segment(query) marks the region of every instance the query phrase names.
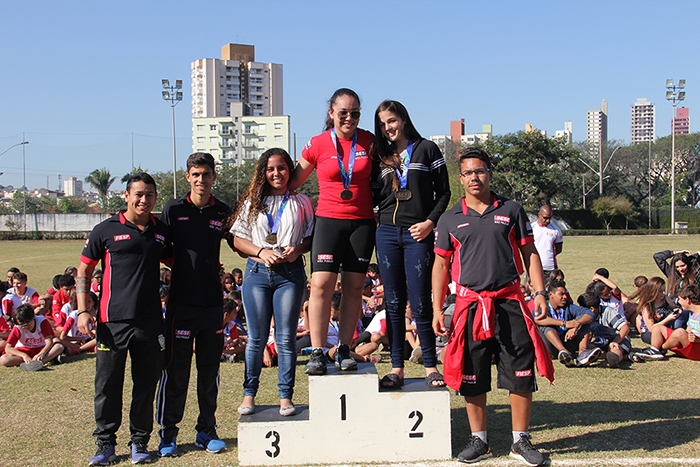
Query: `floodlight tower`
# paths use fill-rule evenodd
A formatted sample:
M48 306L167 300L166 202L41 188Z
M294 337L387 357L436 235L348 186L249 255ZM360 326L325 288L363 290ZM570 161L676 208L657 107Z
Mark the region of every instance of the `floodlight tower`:
M162 83L163 90L162 94L163 100L170 102L172 110L172 133L173 155L173 198L177 198L176 179L177 176L176 171L176 145L175 122L175 106L182 101L183 94L180 90L182 89L182 80L176 80L174 86L171 86L169 80L163 78Z
M675 227L675 124L676 108L677 104L685 99L685 91L681 90L685 88L686 80L681 78L675 86L673 79L666 79L666 99L672 104L673 112L671 123L672 135L672 154L671 201L671 232L676 234Z

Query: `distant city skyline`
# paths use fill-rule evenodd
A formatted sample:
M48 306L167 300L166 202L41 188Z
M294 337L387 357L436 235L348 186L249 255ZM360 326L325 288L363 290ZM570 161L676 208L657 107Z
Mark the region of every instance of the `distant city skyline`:
M666 79L687 79L685 107L692 110L700 98L700 65L693 59L700 34L693 22L700 12L700 3L689 1L673 2L674 15L668 15L668 4L654 1L584 2L539 1L534 4L508 0L493 2L435 1L380 2L359 0L345 13L335 5L309 1L209 2L204 5L183 3L163 14L163 4L128 0L118 3L38 0L34 2L9 2L3 5L4 24L0 36L4 46L0 52L6 72L0 75L0 153L21 141L23 131L29 145L15 147L0 157L0 185L22 186L22 149L26 151L27 188L44 187L59 189L58 174L64 181L73 176L81 180L96 168L106 167L119 179L135 165L155 172L172 169L171 110L160 96L162 79L183 79L184 102L175 109L178 164L181 168L192 149L191 63L202 58L218 58L224 43L255 44L257 60L284 65L284 114L291 116L291 134L296 133L297 156L308 139L321 131L329 96L340 86L357 90L364 106L360 127L373 130L373 111L384 98L396 99L405 104L422 136L449 134L449 121L465 119L465 134L478 134L486 122L496 135L521 131L527 122L553 136L570 121L574 141L586 141L586 114L604 99L608 102L608 140L630 141L630 106L641 96L656 104L656 137L671 134L672 106L664 99ZM640 35L639 24L653 25Z

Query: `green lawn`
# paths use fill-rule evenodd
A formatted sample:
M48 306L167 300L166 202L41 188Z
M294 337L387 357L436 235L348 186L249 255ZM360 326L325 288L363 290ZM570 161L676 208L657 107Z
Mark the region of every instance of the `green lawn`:
M575 465L613 465L617 461L638 466L696 464L700 456L700 414L696 380L700 363L673 357L663 362L637 364L616 370L600 367L569 369L555 362L556 381L552 386L540 378L540 390L534 397L532 424L533 443L550 457L554 465L565 462ZM3 410L0 462L3 466L85 465L95 448L90 434L94 428L92 399L93 391L94 358L86 357L39 373L24 373L15 368L0 368L0 406ZM597 267L607 267L622 290L630 290L633 277L640 274L650 276L660 274L651 257L654 252L664 249L700 249L700 236L656 237L566 237L560 261L572 295L580 294ZM238 416L236 409L241 400L243 364L222 364L218 417L220 436L227 441L230 450L220 455L206 454L193 447L196 407L195 388L191 381L189 398L179 440L184 453L180 458L159 460L158 465L171 466L209 465L224 466L237 464L236 428ZM53 275L78 262L82 241L46 241L42 242L0 242L0 269L16 266L28 273L31 285L43 292L47 288ZM496 459L480 465L502 465L510 444L510 420L507 392L496 390L495 378L489 401L489 437ZM454 395L451 399L453 454L461 451L468 434L463 401ZM276 369L264 369L258 404L276 404ZM308 382L301 370L306 357L300 357L295 402L304 404L308 399ZM128 427L127 422L119 432L120 465L128 465L127 451ZM227 271L244 263L227 252L222 259ZM421 367L407 362L407 377L421 377ZM380 363L379 375L388 371L390 363ZM642 342L634 338L633 345L643 347ZM123 420L129 420L126 405ZM155 448L158 441L152 440L149 447ZM124 399L129 400L129 385Z

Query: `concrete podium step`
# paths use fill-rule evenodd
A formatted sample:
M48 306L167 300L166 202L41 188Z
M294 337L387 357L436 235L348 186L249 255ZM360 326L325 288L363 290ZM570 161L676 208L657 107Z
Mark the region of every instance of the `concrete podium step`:
M450 459L451 454L450 405L449 389L444 388L428 388L423 379L406 379L403 388L394 390L380 389L378 375L373 363L360 363L356 372L341 372L329 364L327 376L309 376L309 406L297 405L297 415L290 417L280 417L277 406L256 407L256 414L241 417L238 426L238 448L240 465L295 465L360 462L391 462Z

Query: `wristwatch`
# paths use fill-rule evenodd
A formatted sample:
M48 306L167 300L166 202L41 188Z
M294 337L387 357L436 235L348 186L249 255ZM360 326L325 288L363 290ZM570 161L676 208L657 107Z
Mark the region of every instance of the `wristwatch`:
M546 298L547 296L547 292L543 290L542 291L538 291L534 294L537 296L538 295L542 296Z

